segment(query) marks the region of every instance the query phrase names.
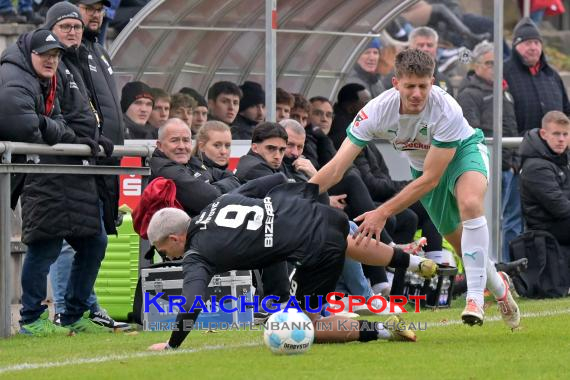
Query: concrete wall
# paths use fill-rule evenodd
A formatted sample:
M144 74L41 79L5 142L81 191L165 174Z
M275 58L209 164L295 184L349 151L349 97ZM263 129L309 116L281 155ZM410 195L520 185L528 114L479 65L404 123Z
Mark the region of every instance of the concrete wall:
M18 24L0 24L0 52L4 51L6 47L12 44L17 41L18 36L21 34L35 29L34 25Z

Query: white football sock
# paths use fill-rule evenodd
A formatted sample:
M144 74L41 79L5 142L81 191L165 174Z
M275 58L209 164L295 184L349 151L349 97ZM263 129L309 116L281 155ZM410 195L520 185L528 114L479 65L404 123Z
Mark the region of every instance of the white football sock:
M488 259L486 267L487 279L486 288L497 298L502 298L505 294L506 288L505 283L502 278L498 273L494 264L491 260Z
M414 255L410 255L410 259L408 267L408 270L412 271L416 271L419 269L419 265L423 258Z
M392 337L392 333L386 328L382 322L377 322L376 325L376 330L378 335L378 339L383 340L390 340Z
M461 245L463 260L467 283L467 299L474 299L478 306L483 307L484 303L484 291L487 281L487 274L486 265L488 261L488 255L489 233L485 216L480 217L464 221L462 234Z

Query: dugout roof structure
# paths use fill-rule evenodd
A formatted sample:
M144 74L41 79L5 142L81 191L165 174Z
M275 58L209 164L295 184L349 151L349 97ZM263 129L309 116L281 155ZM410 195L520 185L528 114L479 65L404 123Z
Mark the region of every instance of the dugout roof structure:
M269 94L277 85L293 92L300 92L307 96L320 95L333 97L342 86L344 79L372 37L376 37L391 20L419 0L160 0L154 0L141 10L116 39L110 50L119 86L131 80L141 80L153 87L159 87L173 93L185 86L192 87L204 95L212 82L227 80L240 84L247 80L253 80L263 84Z

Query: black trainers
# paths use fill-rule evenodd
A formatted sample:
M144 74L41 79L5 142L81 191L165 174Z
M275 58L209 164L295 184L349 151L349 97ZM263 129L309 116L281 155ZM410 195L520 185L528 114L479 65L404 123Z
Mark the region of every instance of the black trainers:
M260 310L260 311L254 313L254 324L258 325L260 324L264 324L268 319L271 315L271 314L265 311Z
M9 10L11 11L0 12L0 23L25 23L26 21L26 17L16 14L15 10Z
M57 326L61 326L61 313L58 313L54 315L53 323Z
M526 271L528 267L528 258L522 258L517 260L509 262L503 263L496 263L495 266L497 271L506 273L510 276L515 276L521 273Z
M126 331L132 330L132 327L127 323L122 322L118 322L109 316L105 310L102 309L96 312L90 312L89 319L93 322L101 326L107 327L115 330Z

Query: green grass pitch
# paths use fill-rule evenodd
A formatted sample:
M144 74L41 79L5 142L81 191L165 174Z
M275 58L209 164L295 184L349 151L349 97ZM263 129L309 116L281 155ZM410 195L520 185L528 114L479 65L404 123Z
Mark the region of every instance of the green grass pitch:
M461 324L458 318L464 304L458 298L451 309L427 310L417 314L409 313L403 318L410 322L427 323L427 330L417 332L418 339L416 343L381 342L314 345L307 354L296 356L275 356L262 344L262 331L227 331L216 333L192 332L179 351L156 353L145 351L150 344L167 340L168 334L160 332L141 332L135 335L117 334L78 335L73 337L40 338L17 336L0 341L0 378L29 379L163 379L170 378L199 379L418 379L556 379L567 378L570 365L570 298L542 301L518 300L523 314L522 329L512 332L504 325L494 305L487 310L485 325L470 327ZM374 316L371 320L381 320L385 318Z

